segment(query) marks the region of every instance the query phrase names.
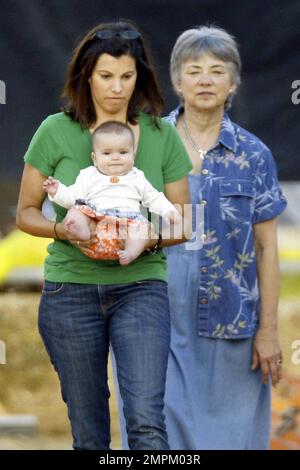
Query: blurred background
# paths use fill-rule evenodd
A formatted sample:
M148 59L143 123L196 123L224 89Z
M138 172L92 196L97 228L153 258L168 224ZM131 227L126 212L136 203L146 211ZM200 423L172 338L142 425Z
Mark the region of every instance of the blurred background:
M66 410L61 398L57 378L50 365L36 328L37 311L42 281L42 266L49 240L35 238L15 230L15 211L23 165L23 156L36 129L46 116L59 111L61 91L68 61L75 44L86 31L100 22L127 18L136 21L148 39L157 68L161 87L165 100L165 115L176 105L176 98L172 91L168 73L170 53L176 38L183 30L201 24L214 24L225 28L237 38L243 63L242 85L230 114L232 119L258 136L272 149L278 166L280 180L289 205L279 222L279 243L282 280L279 316L284 359L284 378L273 395L273 426L271 448L276 449L300 449L300 189L299 126L300 106L297 102L297 80L300 80L300 57L298 51L300 40L300 0L162 0L84 0L26 0L0 0L0 260L0 449L71 449L71 440ZM120 447L117 413L112 379L111 378L112 448Z

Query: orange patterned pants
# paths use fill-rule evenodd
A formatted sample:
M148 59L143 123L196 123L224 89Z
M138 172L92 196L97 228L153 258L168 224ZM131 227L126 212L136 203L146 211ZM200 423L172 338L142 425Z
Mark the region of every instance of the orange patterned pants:
M147 226L150 230L151 224L142 216L136 219L112 216L105 214L97 214L92 208L87 205L76 205L76 208L86 215L97 221L96 232L99 240L88 248L94 253L87 256L99 260L119 260L119 252L123 249L126 236L127 229L129 225L135 224L137 232Z

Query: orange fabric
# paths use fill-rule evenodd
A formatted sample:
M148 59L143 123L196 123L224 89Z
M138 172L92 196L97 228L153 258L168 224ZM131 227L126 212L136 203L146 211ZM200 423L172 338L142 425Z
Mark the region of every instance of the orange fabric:
M129 225L135 224L138 232L140 226L149 223L128 218L119 218L106 215L96 214L88 205L77 205L76 208L88 216L97 220L96 232L99 239L97 243L92 244L89 248L93 251L93 255L87 255L91 258L99 260L119 260L119 254L123 244L123 240L126 236L127 229Z

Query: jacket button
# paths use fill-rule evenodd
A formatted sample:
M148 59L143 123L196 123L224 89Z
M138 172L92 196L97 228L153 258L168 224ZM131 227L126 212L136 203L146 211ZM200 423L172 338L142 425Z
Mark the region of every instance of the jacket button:
M204 297L200 299L200 303L203 304L207 304L208 303L208 299Z

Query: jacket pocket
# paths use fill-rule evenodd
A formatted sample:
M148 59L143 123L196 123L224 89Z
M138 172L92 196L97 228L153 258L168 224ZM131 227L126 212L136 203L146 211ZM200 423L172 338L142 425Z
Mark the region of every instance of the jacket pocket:
M238 223L240 221L251 221L254 208L254 201L255 191L254 184L251 180L241 179L233 179L231 180L223 181L219 183L220 201L220 211L221 219Z

